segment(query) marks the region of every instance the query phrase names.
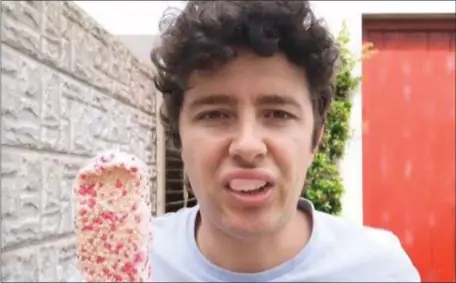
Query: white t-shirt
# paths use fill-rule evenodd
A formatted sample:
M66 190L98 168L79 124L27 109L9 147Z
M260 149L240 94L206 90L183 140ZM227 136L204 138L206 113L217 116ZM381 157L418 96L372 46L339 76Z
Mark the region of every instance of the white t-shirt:
M361 226L347 223L341 218L316 211L308 200L301 199L298 205L300 209L311 213L313 218L313 229L311 237L308 243L297 256L272 269L260 273L250 274L235 273L221 268L209 262L199 250L195 240L195 222L198 211L198 206L185 209L156 218L153 223L154 239L152 254L153 274L153 280L157 282L337 282L420 282L419 273L402 247L398 238L388 231ZM80 278L74 278L73 282L81 282Z

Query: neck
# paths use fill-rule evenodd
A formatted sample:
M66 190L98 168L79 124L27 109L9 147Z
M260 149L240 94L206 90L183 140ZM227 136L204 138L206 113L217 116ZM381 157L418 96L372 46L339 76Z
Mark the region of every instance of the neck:
M214 264L220 267L233 272L246 273L255 273L264 271L275 267L283 263L297 255L304 247L307 243L310 237L312 224L310 215L300 211L296 211L288 222L283 225L276 233L265 236L260 236L254 239L242 239L234 237L223 231L211 224L209 220L199 218L197 222L196 237L199 248L206 258Z

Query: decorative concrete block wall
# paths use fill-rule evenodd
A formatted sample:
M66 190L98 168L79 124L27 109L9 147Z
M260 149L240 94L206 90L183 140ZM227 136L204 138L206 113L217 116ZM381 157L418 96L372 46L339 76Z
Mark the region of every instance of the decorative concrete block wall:
M115 37L107 33L72 2L56 1L1 1L1 145L1 216L2 282L13 281L31 282L44 281L65 281L75 273L75 249L73 220L72 187L76 173L86 160L104 149L118 148L137 155L149 165L156 179L156 98L151 77L153 71L150 66L142 63ZM152 182L152 201L155 214L156 202L156 182Z

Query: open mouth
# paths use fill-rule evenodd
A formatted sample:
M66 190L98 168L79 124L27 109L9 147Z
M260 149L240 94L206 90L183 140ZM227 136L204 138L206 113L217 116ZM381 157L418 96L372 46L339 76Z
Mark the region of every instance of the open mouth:
M271 189L273 187L272 183L267 182L263 185L257 186L244 186L246 187L238 186L232 186L229 184L225 185L226 189L239 194L250 195L261 194L266 192Z

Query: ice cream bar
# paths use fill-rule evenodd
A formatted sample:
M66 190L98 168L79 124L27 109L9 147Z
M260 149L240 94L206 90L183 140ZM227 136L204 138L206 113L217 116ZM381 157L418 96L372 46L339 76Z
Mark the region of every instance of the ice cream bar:
M93 159L84 167L80 170L76 179L74 191L75 205L75 220L78 267L86 282L151 282L151 270L149 258L152 236L150 228L151 218L150 193L150 178L146 165L135 156L122 152L113 150L104 152Z

